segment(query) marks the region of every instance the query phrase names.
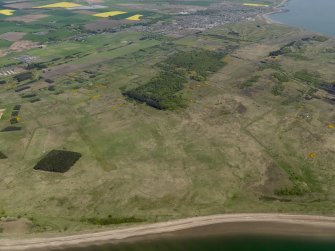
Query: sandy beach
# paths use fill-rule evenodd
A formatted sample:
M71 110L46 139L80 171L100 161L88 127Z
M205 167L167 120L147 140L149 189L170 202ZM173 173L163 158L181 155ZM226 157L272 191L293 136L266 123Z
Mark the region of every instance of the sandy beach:
M209 230L213 227L219 231L225 233L225 229L231 229L232 223L236 223L234 228L234 232L247 233L258 229L260 233L267 234L271 233L276 234L317 235L328 237L335 238L335 217L298 215L274 214L229 214L227 215L217 215L189 218L182 219L165 222L132 226L98 232L78 234L66 236L40 237L36 236L24 239L4 239L0 240L0 250L5 251L30 250L46 250L49 248L63 248L85 246L116 242L124 239L179 231L186 230L191 234L193 229L200 227L205 227ZM229 228L222 225L218 228L218 224L229 224Z

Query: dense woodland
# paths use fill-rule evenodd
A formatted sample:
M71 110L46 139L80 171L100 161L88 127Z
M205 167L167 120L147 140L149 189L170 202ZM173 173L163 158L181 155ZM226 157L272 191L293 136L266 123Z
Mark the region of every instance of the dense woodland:
M39 161L34 168L35 170L39 170L51 172L57 172L64 173L68 171L81 157L81 154L76 152L60 150L52 150Z
M222 58L226 55L222 52L215 52L203 50L199 50L197 51L179 52L171 56L164 62L160 66L160 72L158 76L151 79L148 83L130 90L123 92L124 95L137 101L146 103L148 105L160 110L173 109L186 106L186 101L182 93L184 86L188 81L189 78L198 81L204 81L209 74L217 71L224 65Z
M182 96L179 92L183 90L184 84L186 80L185 76L175 71L168 71L162 70L160 74L156 77L152 79L146 84L125 92L124 94L129 97L138 101L143 102L155 108L160 109L172 109L178 107L182 107L186 105Z

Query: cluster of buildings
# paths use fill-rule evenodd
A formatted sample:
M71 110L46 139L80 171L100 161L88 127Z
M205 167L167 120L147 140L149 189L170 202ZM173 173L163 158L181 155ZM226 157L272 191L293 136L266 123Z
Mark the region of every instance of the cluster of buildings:
M205 10L201 10L193 13L179 13L179 15L175 15L171 21L171 19L163 20L153 24L149 25L137 25L130 28L137 31L148 32L156 32L167 35L185 35L185 32L190 31L199 31L214 27L223 25L229 23L239 22L239 21L253 17L263 12L264 11L268 11L268 7L256 6L246 6L238 4L226 3L222 3L211 6Z

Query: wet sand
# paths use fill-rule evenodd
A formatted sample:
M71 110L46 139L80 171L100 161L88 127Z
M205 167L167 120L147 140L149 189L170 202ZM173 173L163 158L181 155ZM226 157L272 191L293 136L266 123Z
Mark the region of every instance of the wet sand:
M93 245L98 245L108 243L113 243L141 238L155 238L159 235L173 235L177 236L207 234L258 234L281 235L308 236L316 236L324 238L335 238L335 217L299 215L271 214L229 214L227 215L217 215L189 218L158 223L146 224L103 231L65 236L43 237L36 236L25 239L6 239L0 240L0 250L5 251L28 250L47 250L54 248L83 247Z

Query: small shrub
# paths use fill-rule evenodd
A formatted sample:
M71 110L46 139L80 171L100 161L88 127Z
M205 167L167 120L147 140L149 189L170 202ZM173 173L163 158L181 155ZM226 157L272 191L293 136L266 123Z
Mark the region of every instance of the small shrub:
M31 103L39 102L41 99L37 97L38 98L34 98L30 100L30 104Z
M22 129L21 127L11 126L7 126L9 127L5 127L5 128L1 130L1 132L5 132L18 131Z
M280 82L281 83L276 83L273 87L271 91L272 94L276 96L278 96L282 95L283 92L285 88L283 84Z
M12 110L11 116L14 117L18 116L19 115L19 111L14 110L13 112Z
M17 89L15 89L15 92L19 92L32 88L29 86L25 86L21 87Z
M28 93L30 94L25 94L20 97L22 98L29 98L36 97L36 94L34 93Z
M8 157L0 151L0 159L6 159Z
M36 69L40 70L48 68L47 67L45 64L41 63L32 63L34 64L30 64L25 68L28 70Z
M46 82L50 84L55 82L54 81L50 79L45 79L45 83Z
M86 221L92 224L97 225L106 225L119 224L130 223L143 222L144 220L138 218L132 217L126 217L116 218L109 215L108 217L104 218L88 218Z
M19 110L21 109L21 105L15 105L13 109L14 110L20 111Z
M32 79L33 75L31 72L26 72L19 74L15 76L14 75L14 79L15 79L19 82L26 81L24 80Z
M17 124L18 122L18 121L17 117L13 117L15 118L11 118L10 121L11 124Z
M272 76L280 82L285 83L283 82L287 82L291 79L286 75L285 74L278 72L274 72Z

